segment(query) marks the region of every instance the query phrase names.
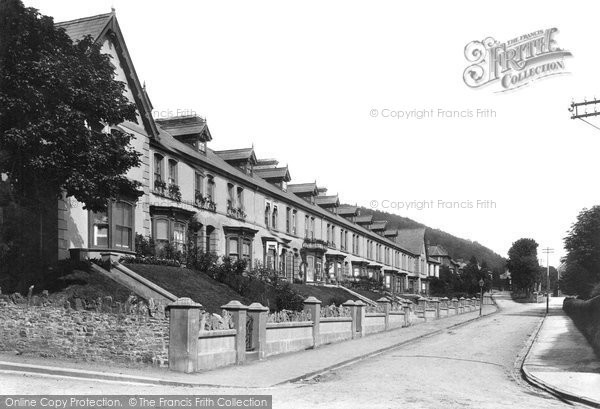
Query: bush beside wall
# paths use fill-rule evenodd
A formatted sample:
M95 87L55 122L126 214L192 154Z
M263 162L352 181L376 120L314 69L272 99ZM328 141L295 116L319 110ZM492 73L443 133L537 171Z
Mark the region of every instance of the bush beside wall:
M600 295L585 301L573 298L566 298L563 303L563 309L568 316L572 318L575 324L584 334L596 351L596 352L600 357Z

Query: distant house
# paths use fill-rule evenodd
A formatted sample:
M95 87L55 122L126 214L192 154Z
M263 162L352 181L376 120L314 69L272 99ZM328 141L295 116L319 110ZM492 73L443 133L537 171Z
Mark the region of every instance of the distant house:
M454 274L458 273L461 267L460 263L453 259L445 248L441 245L433 245L428 247L428 255L433 259L439 262L441 266L446 266L449 268L450 272Z

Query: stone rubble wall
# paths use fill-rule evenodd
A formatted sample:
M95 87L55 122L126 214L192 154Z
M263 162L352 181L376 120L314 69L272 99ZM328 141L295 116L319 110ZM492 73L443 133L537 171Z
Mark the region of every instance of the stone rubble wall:
M63 300L59 303L50 301L47 296L25 298L17 294L0 296L0 351L51 358L66 358L87 361L133 363L151 364L161 366L168 366L169 324L163 305L155 305L152 300L147 304L132 297L127 303L113 302L110 297L87 303L77 298L72 302Z

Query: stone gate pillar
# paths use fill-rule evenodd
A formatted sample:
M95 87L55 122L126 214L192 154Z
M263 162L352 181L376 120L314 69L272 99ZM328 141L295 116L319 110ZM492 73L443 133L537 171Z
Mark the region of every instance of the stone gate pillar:
M197 372L198 366L198 341L200 326L200 311L202 305L194 302L189 298L181 298L166 307L169 312L169 347L168 351L169 369L175 371L189 373Z

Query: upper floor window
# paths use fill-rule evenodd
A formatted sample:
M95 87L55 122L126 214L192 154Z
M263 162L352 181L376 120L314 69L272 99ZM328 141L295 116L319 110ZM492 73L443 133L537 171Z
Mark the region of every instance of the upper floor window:
M291 226L292 224L292 229L291 233L295 235L297 234L297 212L298 211L294 210L292 212L292 221Z
M197 172L195 174L195 195L198 200L200 198L199 197L203 195L204 177L201 173Z
M237 190L237 207L242 210L245 208L244 203L244 190L242 187L238 187Z
M310 219L310 238L314 239L315 233L315 219L316 218L312 217Z
M286 209L286 233L288 233L288 235L291 231L291 210L288 206Z
M229 183L227 185L228 196L228 200L227 202L228 208L233 208L234 206L234 188L233 184Z
M207 195L208 199L213 200L214 200L215 194L215 184L214 177L211 175L207 175Z
M307 214L305 217L305 223L304 227L305 233L305 237L308 238L309 236L310 227L309 224L309 217Z
M154 189L157 190L164 189L164 182L165 182L163 165L164 159L162 155L158 154L154 154Z
M272 218L272 227L273 229L277 229L278 227L278 210L277 206L275 206L273 207Z
M168 161L169 175L169 181L168 179L169 184L177 184L177 161L171 159Z
M267 202L265 206L265 212L264 217L265 225L268 229L269 228L271 219L271 206L269 202Z

